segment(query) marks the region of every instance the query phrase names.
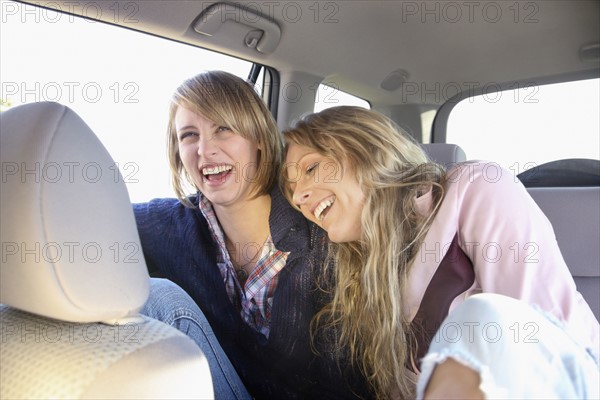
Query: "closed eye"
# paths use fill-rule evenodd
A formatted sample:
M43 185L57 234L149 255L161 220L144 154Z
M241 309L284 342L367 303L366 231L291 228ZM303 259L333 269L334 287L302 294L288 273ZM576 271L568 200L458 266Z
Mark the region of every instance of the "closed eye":
M306 174L307 176L312 174L319 164L319 162L316 162L312 164L306 169Z

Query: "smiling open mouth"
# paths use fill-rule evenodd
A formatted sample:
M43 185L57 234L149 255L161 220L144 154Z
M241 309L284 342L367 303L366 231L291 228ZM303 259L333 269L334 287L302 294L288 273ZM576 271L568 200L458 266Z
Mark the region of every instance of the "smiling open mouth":
M330 206L335 202L336 198L335 196L334 196L322 201L316 208L314 212L314 214L317 220L321 221L329 211L330 210Z
M202 169L202 173L205 181L212 182L216 182L223 181L228 174L230 173L233 168L231 165L220 165L218 166L206 167Z

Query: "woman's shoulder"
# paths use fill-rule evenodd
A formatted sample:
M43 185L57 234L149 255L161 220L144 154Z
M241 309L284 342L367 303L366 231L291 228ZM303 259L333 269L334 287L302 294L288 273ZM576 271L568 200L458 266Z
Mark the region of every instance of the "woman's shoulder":
M301 221L305 221L303 215L289 203L279 188L280 187L275 187L270 192L271 200L270 223L272 228L275 226L285 228L291 227Z
M447 192L457 191L460 192L466 192L470 190L485 191L512 190L511 189L521 190L524 187L515 174L502 166L497 162L481 160L474 160L455 164L448 169L446 175L446 186Z
M313 251L315 246L311 246L311 243L319 242L324 236L324 231L305 218L300 212L290 205L278 187L276 187L270 192L271 200L271 209L269 221L272 239L279 250L286 251Z
M177 198L156 198L144 203L134 203L132 206L138 225L146 223L159 223L163 222L172 223L184 223L187 221L192 221L203 218L198 207L198 195L193 195L187 198L190 204L185 204Z
M149 212L171 212L184 209L190 209L198 207L199 197L198 195L192 195L187 198L189 202L188 206L180 200L176 198L155 198L148 201L147 202L135 203L132 204L134 210L145 210Z
M473 182L479 179L493 183L507 178L518 182L516 175L512 173L507 169L496 162L483 160L472 160L453 164L447 169L446 178L449 183L461 181Z
M515 174L495 162L477 160L457 164L447 170L444 199L439 214L446 218L450 215L457 219L459 225L468 221L475 221L492 220L492 217L510 218L510 216L530 212L537 206Z

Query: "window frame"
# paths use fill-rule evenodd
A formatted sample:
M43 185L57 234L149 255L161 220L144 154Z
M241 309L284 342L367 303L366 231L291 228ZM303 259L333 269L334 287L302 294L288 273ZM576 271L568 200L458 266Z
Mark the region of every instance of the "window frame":
M570 74L563 74L551 77L534 78L502 83L494 83L494 90L483 90L488 88L480 86L475 89L462 91L449 99L439 108L436 114L432 125L430 143L447 143L447 132L449 117L455 106L461 102L471 98L485 94L490 94L508 90L513 90L517 87L541 86L546 85L572 82L591 79L600 79L600 72L596 69L592 69Z

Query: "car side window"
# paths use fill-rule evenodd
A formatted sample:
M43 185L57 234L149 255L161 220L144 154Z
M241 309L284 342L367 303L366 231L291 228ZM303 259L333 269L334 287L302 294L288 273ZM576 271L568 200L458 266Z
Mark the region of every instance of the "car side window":
M446 142L459 144L465 151L469 159L478 159L494 161L518 174L537 165L558 159L577 158L600 159L600 79L591 79L564 83L544 85L521 85L511 90L494 91L460 101L451 111L448 120L446 134Z
M169 101L175 89L186 79L205 70L225 70L246 79L253 64L246 61L134 31L135 27L135 7L117 14L131 30L52 11L25 4L2 0L1 68L1 111L20 104L43 101L55 101L70 107L84 119L96 134L115 160L115 179L123 179L127 185L132 202L141 202L157 197L173 197L175 192L171 188L169 166L166 153L166 134ZM41 180L45 171L41 165L39 172ZM81 173L85 173L85 166L81 166Z

